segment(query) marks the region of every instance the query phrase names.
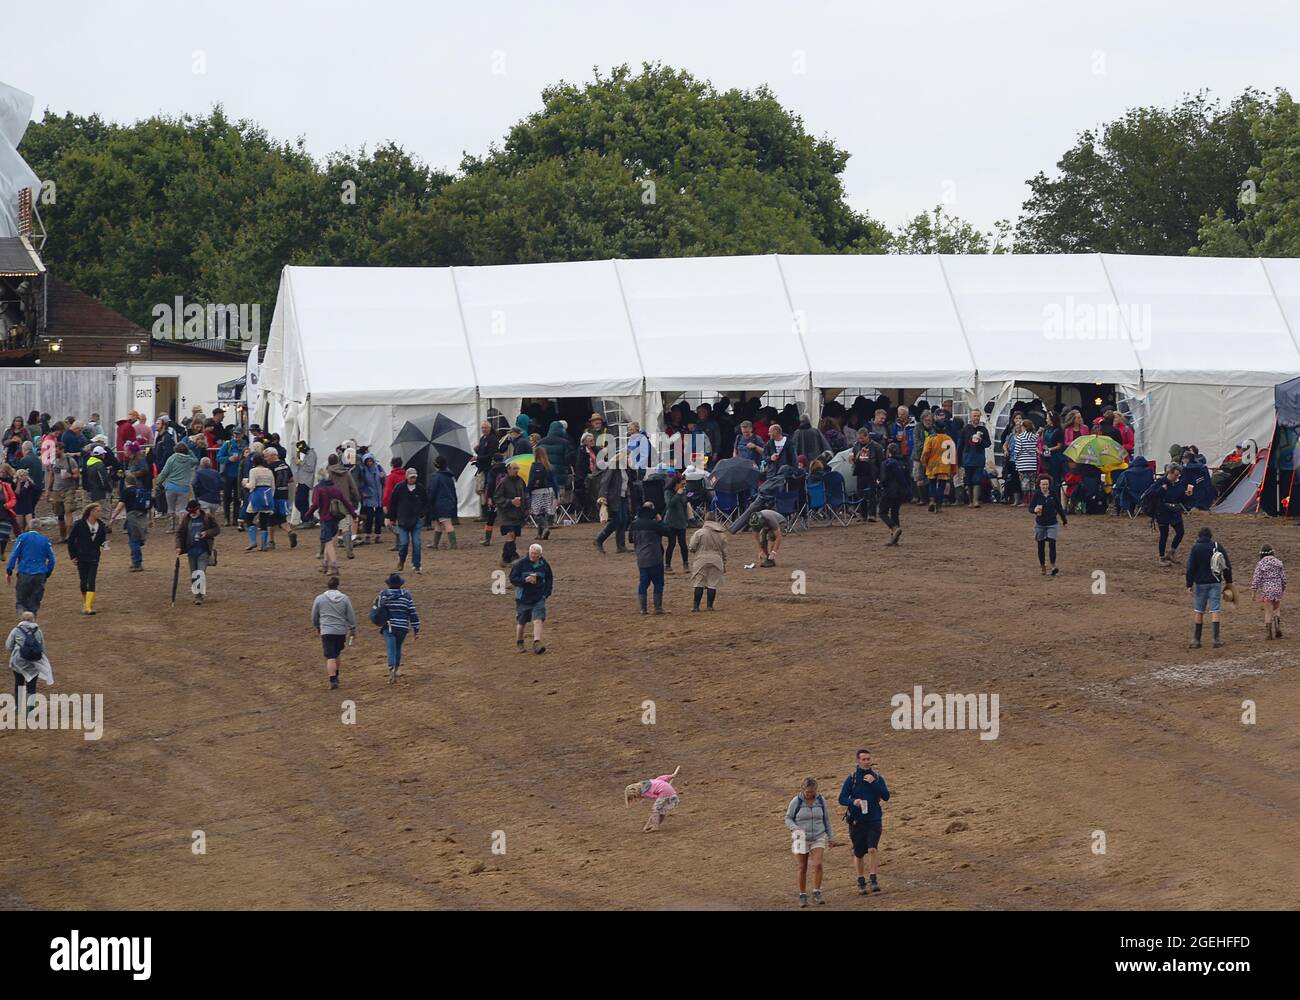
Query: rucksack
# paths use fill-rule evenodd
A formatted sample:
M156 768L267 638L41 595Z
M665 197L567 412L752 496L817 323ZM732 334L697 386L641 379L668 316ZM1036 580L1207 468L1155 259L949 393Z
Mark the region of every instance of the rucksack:
M1211 571L1217 580L1222 581L1227 563L1226 554L1216 541L1210 560L1210 567Z
M24 628L22 641L18 649L19 657L25 661L34 662L40 661L44 655L44 647L37 628Z
M386 606L383 602L382 592L376 599L370 610L369 615L371 623L382 628L388 624L388 612Z
M330 514L337 520L341 520L348 516L348 511L345 503L339 499L335 498L330 500L329 507Z

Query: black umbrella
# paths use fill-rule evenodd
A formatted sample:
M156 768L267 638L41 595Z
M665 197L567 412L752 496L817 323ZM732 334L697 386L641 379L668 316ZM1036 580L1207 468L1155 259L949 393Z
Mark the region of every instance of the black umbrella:
M406 422L392 443L392 453L407 467L415 467L423 480L432 475L434 459L439 456L445 459L452 474L458 479L472 457L466 427L439 412L432 417Z
M714 469L711 477L715 489L726 493L737 494L744 493L755 488L761 477L759 470L752 462L745 458L728 458L720 461Z

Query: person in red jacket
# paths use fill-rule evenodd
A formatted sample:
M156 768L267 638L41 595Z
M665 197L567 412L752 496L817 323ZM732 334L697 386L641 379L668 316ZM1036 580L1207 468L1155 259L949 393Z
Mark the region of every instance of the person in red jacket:
M118 460L123 467L127 464L129 456L127 455L126 448L127 443L137 439L135 421L140 417L136 411L129 411L127 417L116 422L116 443L115 448Z
M382 498L384 511L388 511L392 492L394 487L405 482L406 475L401 458L394 457L391 462L391 468L384 482ZM397 551L398 543L395 536L393 547L389 551Z
M1118 433L1121 446L1126 451L1126 457L1133 454L1135 441L1133 429L1127 423L1122 415L1117 410L1113 416L1113 426Z

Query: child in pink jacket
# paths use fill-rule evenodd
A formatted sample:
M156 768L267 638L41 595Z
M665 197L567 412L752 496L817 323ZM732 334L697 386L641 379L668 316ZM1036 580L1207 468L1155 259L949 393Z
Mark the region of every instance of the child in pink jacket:
M1279 610L1280 602L1286 587L1286 579L1285 570L1281 560L1276 557L1271 546L1266 544L1260 548L1260 557L1252 577L1252 590L1264 606L1264 616L1267 639L1281 638Z
M630 784L625 789L625 806L630 808L630 803L633 799L646 798L653 802L650 814L642 832L651 832L660 828L667 814L679 804L679 798L672 782L680 772L680 766L672 773Z

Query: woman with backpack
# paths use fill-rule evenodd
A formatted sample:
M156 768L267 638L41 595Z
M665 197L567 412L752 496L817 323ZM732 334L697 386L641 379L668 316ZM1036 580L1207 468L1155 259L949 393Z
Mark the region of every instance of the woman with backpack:
M25 610L21 616L20 620L7 636L6 649L11 652L10 667L14 675L15 709L24 701L28 707L35 694L38 680L44 681L48 687L54 683L52 668L46 652L43 632L36 623L34 613ZM27 699L22 699L25 690Z
M83 615L90 616L96 614L94 607L96 581L101 551L107 540L108 528L101 520L102 509L99 503L91 502L84 510L81 516L74 524L67 540L67 548L72 562L77 566L83 600Z
M309 522L314 514L318 514L322 549L321 562L321 572L327 575L340 573L337 558L336 537L345 518L349 516L356 517L357 512L343 492L331 479L330 468L321 472L322 477L312 492L310 506L302 517Z
M792 850L796 863L799 907L808 906L807 875L810 859L813 870L813 901L820 906L825 903L822 893L824 851L832 845L833 836L827 803L817 790L816 778L807 777L802 781L799 793L789 802L784 821L792 836Z
M402 647L408 636L414 641L419 638L420 620L410 592L404 588L404 579L398 574L393 572L385 581L386 587L377 597L370 611L370 621L379 627L386 643L390 685L396 683L401 660Z

